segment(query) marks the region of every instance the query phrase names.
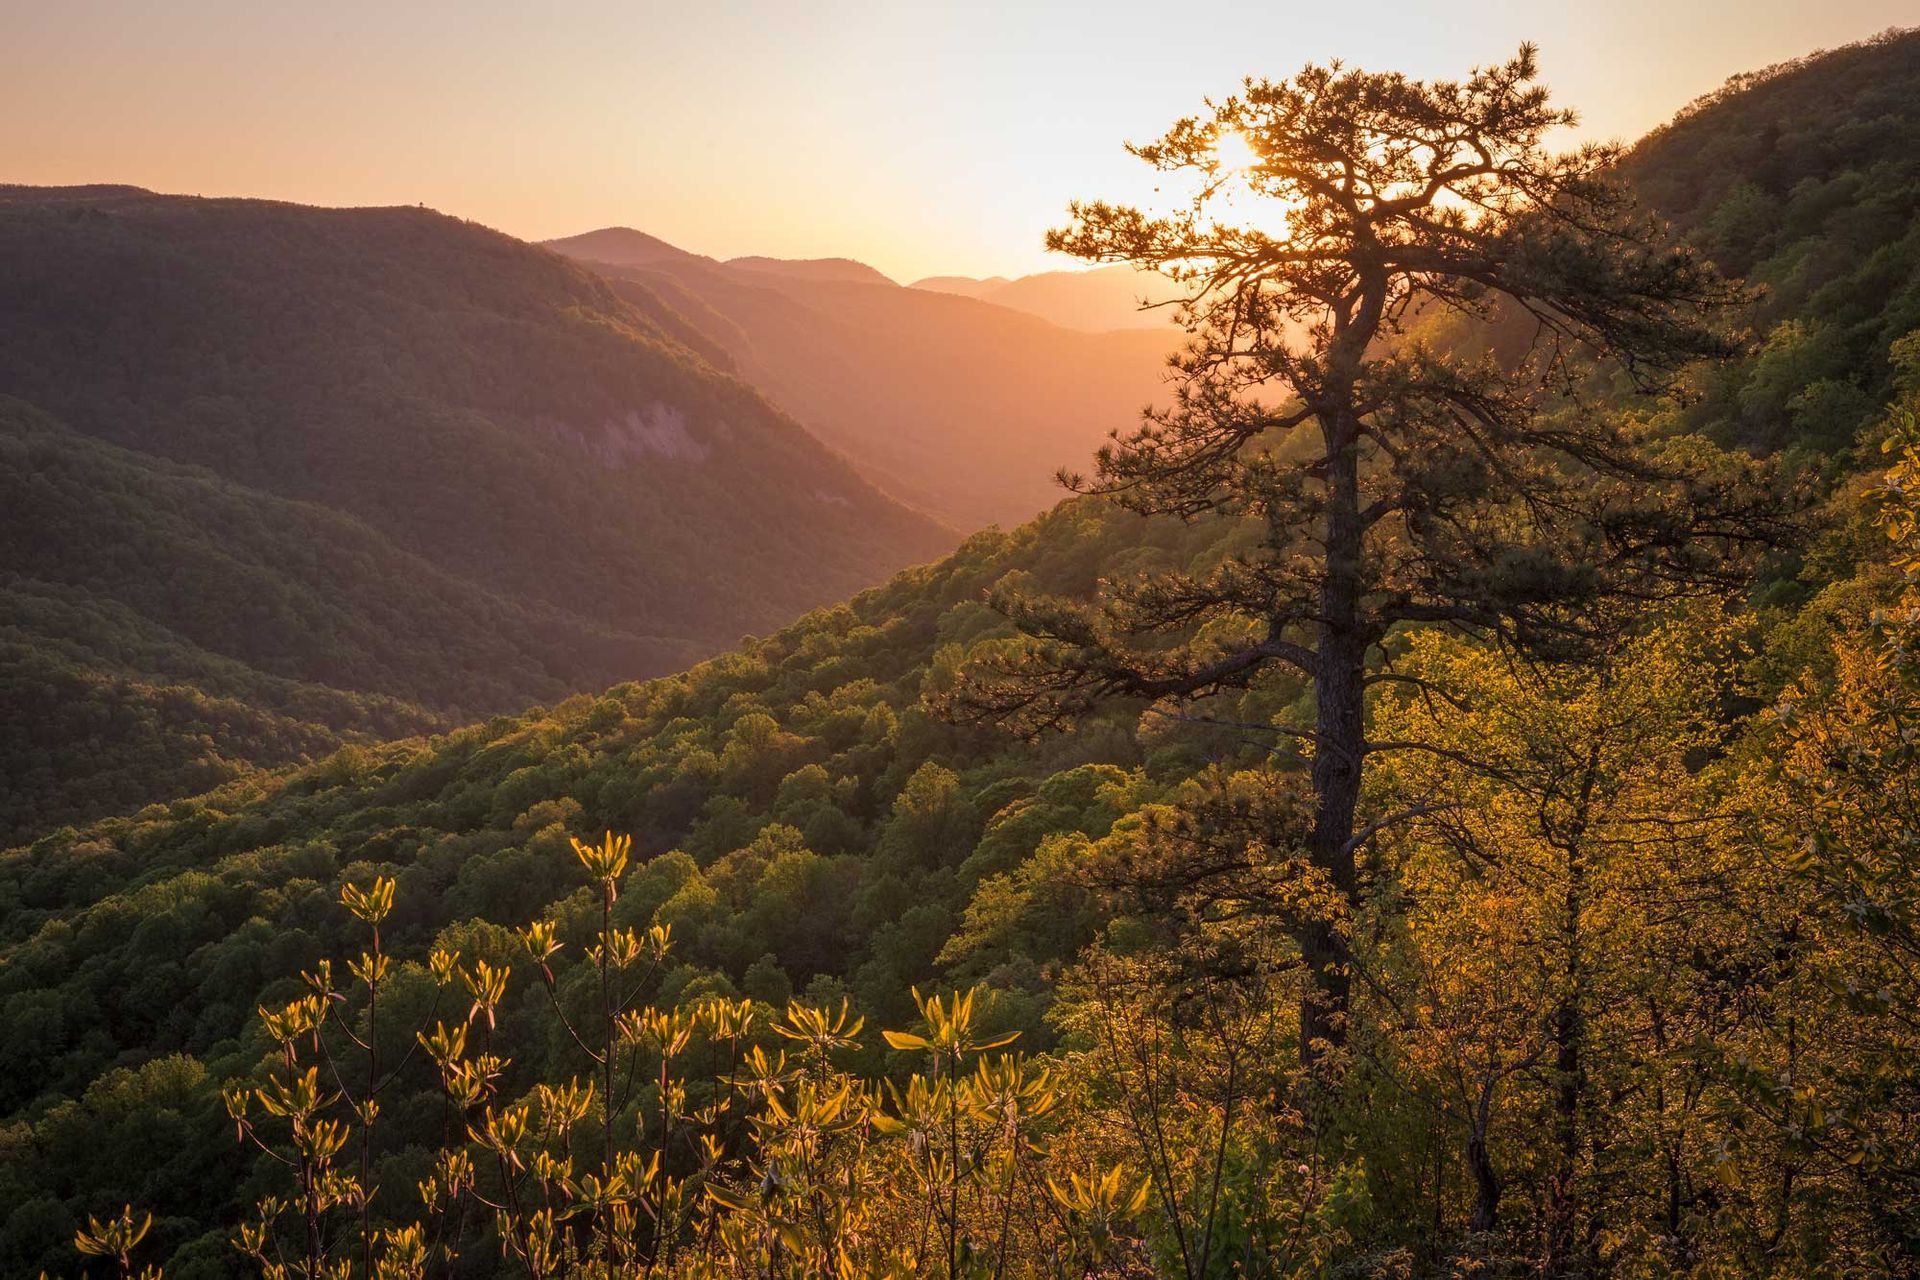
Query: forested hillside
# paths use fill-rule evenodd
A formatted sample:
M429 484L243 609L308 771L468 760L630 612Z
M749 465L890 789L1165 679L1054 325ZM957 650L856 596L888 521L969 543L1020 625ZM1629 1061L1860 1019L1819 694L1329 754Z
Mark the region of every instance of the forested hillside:
M1010 1258L1036 1276L1911 1275L1920 1256L1915 868L1920 354L1912 185L1902 188L1920 93L1881 91L1913 73L1911 34L1744 82L1682 116L1629 159L1630 173L1689 236L1771 288L1738 312L1754 352L1688 367L1680 394L1638 399L1596 374L1579 409L1690 457L1692 431L1782 458L1819 486L1818 518L1736 590L1647 605L1576 660L1509 661L1483 637L1405 626L1384 639L1367 718L1382 743L1422 743L1367 774L1356 898L1339 922L1355 975L1344 1045L1316 1060L1295 1016L1304 966L1285 922L1323 910L1327 891L1275 835L1298 832L1314 752L1280 729L1310 718L1313 691L1282 668L1186 704L1116 696L1033 741L964 716L965 673L1018 663L1015 596L1085 602L1161 574L1152 604L1178 613L1203 588L1242 592L1256 520L1142 518L1105 498L1076 499L685 672L442 734L365 747L41 840L0 860L0 1271L71 1270L74 1233L130 1204L155 1217L135 1253L180 1278L243 1273L273 1227L298 1235L297 1179L316 1167L378 1183L373 1219L424 1224L381 1241L396 1266L458 1240L471 1273L541 1274L545 1252L670 1232L783 1275L840 1247L867 1265L954 1275ZM1756 136L1829 66L1820 137L1863 135L1842 157L1793 150L1780 209L1860 173L1907 197L1860 222L1815 201L1747 243L1723 214L1734 191L1679 204L1683 165ZM1108 603L1049 650L1085 653L1126 608ZM456 1201L521 1184L531 1204L459 1217ZM382 1083L376 1142L348 1108L364 1074ZM309 1218L357 1241L358 1208L346 1194ZM1456 458L1434 450L1426 480L1451 501ZM1233 644L1244 630L1214 623L1181 642ZM280 1197L257 1237L250 1206ZM981 985L964 1014L943 994Z
M637 865L618 902L621 923L672 922L683 957L672 990L739 990L778 1004L794 991L854 999L893 1026L912 1008L906 991L950 948L960 972L997 977L996 1018L1034 1027L1052 974L1098 923L1070 909L983 916L974 944L957 941L970 897L988 876L1037 874L1030 860L1044 844L1053 860L1172 787L1217 749L1205 736L1175 737L1147 774L1127 716L1032 753L987 730L959 731L927 715L918 696L963 647L1002 628L980 597L1009 572L1056 590L1086 591L1133 529L1074 503L1015 534L979 534L952 558L803 621L774 639L679 675L429 739L349 750L295 774L255 774L217 792L19 850L0 861L0 1015L8 1133L0 1196L16 1206L0 1230L4 1271L63 1263L74 1225L70 1209L120 1200L154 1206L170 1276L233 1266L222 1223L237 1221L252 1198L251 1158L232 1146L218 1082L249 1072L264 1047L253 1008L298 994L298 972L351 945L350 919L333 904L333 885L385 867L401 881L385 944L396 955L417 956L444 934L472 958L512 959L512 930L577 896L566 836L606 828L639 834ZM1166 527L1127 554L1140 565L1185 563L1222 535ZM526 1030L529 1071L565 1060L546 1029ZM92 1163L73 1154L97 1143L125 1144L126 1161Z
M248 763L283 763L361 736L450 723L674 668L938 552L956 537L883 497L790 420L584 271L509 238L423 210L333 211L246 201L201 201L116 188L52 190L0 188L0 445L8 455L0 517L6 570L21 591L73 599L87 616L135 617L171 654L161 666L99 644L81 613L10 617L8 705L58 708L12 730L0 768L7 781L0 833L15 837L205 785ZM258 690L277 680L332 693L300 712L197 674L213 656L252 670ZM149 724L122 706L128 679L207 703ZM79 777L112 771L112 786L89 790ZM73 658L72 646L90 647L109 667ZM49 698L47 679L82 696Z
M16 399L0 402L0 551L6 567L4 630L7 659L0 696L10 712L0 744L0 809L9 843L52 828L214 785L248 768L321 756L344 744L445 727L493 708L565 696L575 678L614 679L627 661L666 666L690 656L686 647L644 641L552 612L532 612L410 556L348 516L234 485L206 471L165 462L78 434Z
M1165 360L1180 338L1164 309L1155 328L1104 332L1073 331L1018 310L926 289L901 287L860 264L795 263L745 259L722 263L676 249L638 231L611 228L553 242L551 247L602 269L639 304L664 303L729 359L731 367L849 459L889 493L961 529L1020 523L1057 501L1056 471L1081 466L1110 431L1127 429L1147 405L1166 400Z
M1907 32L1736 78L1642 141L1625 160L1624 174L1651 208L1680 227L1728 273L1744 279L1761 294L1752 318L1760 345L1749 358L1705 376L1684 423L1720 438L1773 448L1802 446L1830 456L1846 456L1863 426L1878 415L1894 376L1888 353L1894 342L1920 325L1920 116L1913 105L1920 92L1920 41Z

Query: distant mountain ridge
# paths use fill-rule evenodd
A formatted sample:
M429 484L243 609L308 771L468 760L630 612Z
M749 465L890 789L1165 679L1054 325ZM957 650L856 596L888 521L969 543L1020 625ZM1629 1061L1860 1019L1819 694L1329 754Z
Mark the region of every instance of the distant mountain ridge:
M1087 330L1048 323L1030 311L932 289L902 287L871 268L841 258L793 263L761 258L721 261L681 250L631 228L608 228L546 244L607 274L627 298L666 327L683 326L695 335L681 337L762 390L892 495L961 529L1018 523L1046 508L1061 496L1053 476L1062 468L1083 469L1110 432L1132 428L1144 406L1163 398L1165 361L1183 337L1160 311L1157 325ZM1028 286L1036 297L1053 286ZM1102 274L1066 272L1063 279Z
M760 255L748 255L722 260L684 250L658 237L627 227L612 227L544 242L544 246L570 258L602 264L624 266L646 266L672 262L698 262L803 280L852 282L897 287L897 282L871 266L850 258L789 259Z
M1013 278L931 277L911 283L911 288L964 296L1035 315L1063 327L1093 332L1121 329L1150 329L1164 331L1172 320L1167 304L1184 296L1180 285L1164 277L1123 265L1109 265L1090 269L1050 271Z
M849 282L897 287L897 282L876 269L855 260L844 258L805 259L797 260L758 256L747 256L727 259L725 265L739 269L765 272L804 280Z
M1032 315L1064 328L1096 333L1124 329L1146 329L1165 333L1172 317L1166 304L1183 296L1180 285L1162 276L1119 264L1085 269L1066 269L1009 277L932 276L913 281L906 288L974 299ZM699 262L820 282L835 281L899 287L896 281L867 264L849 258L787 259L756 255L720 260L688 251L647 233L628 227L612 227L544 242L546 247L578 260L624 267L652 267Z
M567 260L472 224L419 209L324 210L271 202L163 196L124 187L37 189L0 187L0 351L1 551L17 589L81 601L9 636L33 657L0 670L0 701L28 706L47 668L104 674L63 626L111 633L132 615L170 656L132 674L227 699L245 680L194 676L206 654L271 679L340 693L258 752L180 775L174 766L203 748L127 723L102 721L102 751L156 742L137 767L154 798L361 735L412 731L673 669L951 547L956 535L882 495L804 429L699 352L704 340L667 308L627 297ZM0 841L41 817L87 817L0 790ZM0 774L27 776L0 736Z
M544 242L545 247L572 258L623 266L641 266L663 261L686 260L716 261L677 247L659 238L629 227L610 227L578 235Z
M982 279L960 276L940 276L925 278L912 282L908 287L981 299L996 289L1012 282L1008 277L996 276Z

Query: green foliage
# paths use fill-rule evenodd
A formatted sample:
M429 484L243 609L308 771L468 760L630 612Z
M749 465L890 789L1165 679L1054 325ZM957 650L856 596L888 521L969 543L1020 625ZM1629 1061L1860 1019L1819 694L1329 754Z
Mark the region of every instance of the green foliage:
M1780 756L1770 789L1756 797L1755 816L1810 889L1809 919L1796 993L1822 1033L1769 1056L1754 1055L1739 1063L1755 1111L1811 1180L1907 1188L1920 1176L1920 1019L1916 961L1920 959L1920 650L1920 431L1911 408L1898 414L1886 446L1893 460L1876 493L1879 523L1889 537L1904 589L1868 620L1835 636L1832 671L1798 680L1774 708L1771 744ZM1910 1251L1920 1247L1920 1213L1909 1196L1892 1195L1870 1206L1870 1227Z
M633 843L608 832L599 843L569 842L600 903L600 922L570 974L558 920L541 920L521 931L517 967L437 949L428 960L434 984L468 1011L450 1025L433 1005L413 1032L422 1074L437 1080L444 1124L413 1209L384 1190L374 1156L385 1112L380 1099L402 1087L402 1069L380 1072L380 997L394 971L384 962L380 929L396 903L393 880L342 886L341 903L367 928L372 947L350 966L360 992L336 990L330 962L302 975L308 993L258 1016L277 1053L256 1079L223 1090L237 1137L282 1168L286 1190L261 1197L233 1244L269 1280L320 1274L418 1278L494 1251L530 1276L905 1275L1080 1275L1125 1250L1148 1197L1119 1165L1082 1171L1047 1148L1061 1094L1050 1067L1002 1052L1020 1033L984 1031L975 991L922 998L915 992L921 1030L882 1033L892 1050L929 1059L928 1069L885 1082L854 1077L840 1063L859 1050L864 1021L848 1011L790 1001L781 1020L748 1001L684 993L678 1005L643 1004L671 951L670 928L622 929L611 918ZM531 965L584 1075L515 1092L515 1062L498 1050L514 968ZM116 1259L121 1269L152 1223L126 1211L77 1235L81 1252ZM364 1081L346 1082L341 1056L365 1056Z
M359 952L359 924L338 902L339 885L397 884L381 940L393 967L380 1007L419 1021L436 1008L428 956L436 946L501 967L525 954L509 930L545 917L569 949L588 945L600 910L569 873L569 838L611 828L639 831L611 913L615 929L670 926L676 943L658 978L661 1005L743 993L778 1006L791 992L834 1005L847 994L896 1027L916 1016L908 988L940 980L947 949L982 878L1015 872L1051 839L1095 838L1218 745L1201 731L1161 733L1151 771L1126 732L1129 710L1040 749L932 720L917 703L956 634L993 644L978 602L991 583L1013 573L1057 591L1087 591L1119 529L1111 513L1077 502L1014 534L980 534L954 556L684 674L422 740L353 748L291 772L249 775L204 796L54 835L0 856L0 1015L6 1124L19 1126L21 1158L7 1163L24 1234L44 1196L104 1217L132 1201L156 1213L146 1251L178 1268L274 1180L275 1162L221 1145L220 1087L252 1077L272 1048L254 1024L255 1005L280 1006L301 994L300 971ZM48 1117L118 1065L178 1055L202 1064L208 1078L184 1107L202 1133L180 1147L225 1172L167 1162L139 1186L51 1141ZM1019 979L991 1012L1044 1048L1044 993L1089 926L1042 927L1020 943ZM499 1047L524 1079L563 1079L575 1048L552 1010L525 1007L516 988L501 1007ZM414 1170L439 1125L409 1093L386 1103L380 1164ZM1165 525L1134 541L1136 563L1173 565L1215 557L1229 529ZM52 1266L71 1243L38 1227L32 1266ZM591 1004L563 975L555 993L572 1017ZM397 1034L379 1047L382 1062L401 1062L409 1047ZM451 1023L472 997L431 1014Z
M1746 360L1702 378L1699 401L1678 417L1678 425L1723 439L1773 448L1792 446L1824 455L1844 454L1895 388L1888 353L1892 342L1920 325L1920 33L1906 31L1737 77L1637 145L1623 169L1641 195L1727 271L1761 290L1751 318L1758 348Z
M675 317L657 302L622 300L606 283L549 253L424 209L336 210L159 196L126 188L0 190L0 513L6 628L0 635L0 690L16 722L60 704L39 726L60 757L38 762L18 727L0 748L0 842L205 788L248 767L308 759L344 742L416 732L673 669L951 546L949 533L891 502L752 391L678 343ZM86 798L58 778L114 775ZM158 710L131 709L150 685Z
M1808 608L1771 591L1755 609L1647 617L1581 664L1513 664L1462 639L1396 628L1379 646L1394 679L1369 695L1369 724L1401 743L1360 799L1368 840L1336 924L1355 973L1347 1046L1303 1071L1300 946L1277 924L1328 904L1295 853L1307 756L1262 731L1299 711L1301 684L1279 676L1207 701L1199 724L1115 700L1067 735L1027 744L929 715L969 661L1006 649L1008 628L981 602L998 588L1089 600L1104 576L1209 572L1250 545L1240 525L1126 519L1081 500L687 671L423 739L364 744L417 703L341 700L155 622L129 574L113 590L10 579L26 620L5 637L54 664L209 690L334 735L283 749L321 757L0 853L0 1272L94 1270L208 1277L255 1270L325 1258L351 1276L528 1273L1312 1276L1916 1274L1916 868L1913 494L1920 482L1907 400L1865 430L1889 443L1886 474L1835 496L1847 524L1807 558ZM1819 419L1918 391L1907 324L1863 364L1832 357L1813 292L1715 401ZM1770 202L1720 193L1727 244L1767 224ZM1750 105L1737 93L1674 126L1713 132ZM1874 116L1860 155L1897 137L1906 97ZM1839 56L1852 69L1905 57L1906 37ZM80 438L35 417L20 434L44 442Z

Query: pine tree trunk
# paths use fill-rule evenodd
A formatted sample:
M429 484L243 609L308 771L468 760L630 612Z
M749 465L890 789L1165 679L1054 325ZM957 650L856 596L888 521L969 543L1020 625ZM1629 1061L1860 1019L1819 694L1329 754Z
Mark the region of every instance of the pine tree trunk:
M1579 1111L1584 1084L1584 959L1582 949L1585 869L1577 837L1569 846L1568 877L1563 908L1566 919L1565 990L1551 1020L1555 1054L1554 1131L1556 1166L1550 1189L1547 1244L1548 1268L1565 1265L1573 1251L1577 1215L1576 1184L1580 1138Z
M1324 425L1329 437L1328 499L1325 525L1326 571L1322 586L1315 675L1316 743L1311 777L1316 811L1307 854L1336 896L1336 910L1351 905L1357 889L1353 839L1364 748L1364 665L1367 641L1359 623L1362 535L1353 426L1335 419ZM1308 1066L1345 1044L1351 983L1348 948L1338 920L1322 916L1303 922L1299 941L1309 977L1301 1008L1301 1059Z

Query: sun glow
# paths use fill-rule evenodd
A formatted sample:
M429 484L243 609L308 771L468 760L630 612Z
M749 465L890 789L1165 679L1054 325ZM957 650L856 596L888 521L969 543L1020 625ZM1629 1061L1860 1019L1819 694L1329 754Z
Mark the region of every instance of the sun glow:
M1245 135L1237 130L1226 130L1218 135L1213 146L1213 154L1217 165L1223 170L1236 171L1247 171L1258 168L1264 160Z

